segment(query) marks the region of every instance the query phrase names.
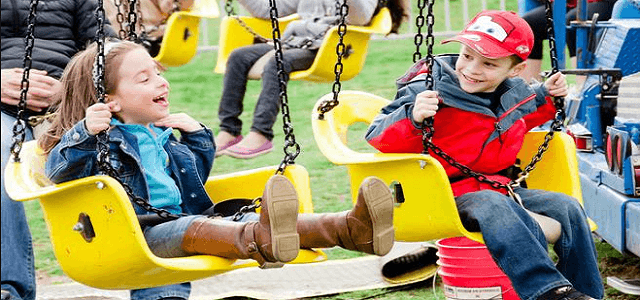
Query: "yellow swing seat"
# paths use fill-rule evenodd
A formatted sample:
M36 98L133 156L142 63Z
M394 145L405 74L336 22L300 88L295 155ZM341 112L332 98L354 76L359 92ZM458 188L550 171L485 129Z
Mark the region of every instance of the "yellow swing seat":
M199 33L200 18L219 18L219 13L217 1L209 0L197 0L194 4L191 10L175 12L167 19L166 26L159 53L153 58L165 66L172 67L183 65L187 63L194 57L197 52Z
M343 40L346 52L342 60L343 68L340 80L349 80L356 76L362 69L364 65L370 37L372 33L387 34L391 29L391 17L388 8L382 8L372 19L369 25L363 26L348 25ZM337 60L336 47L339 40L338 27L334 26L326 33L312 66L308 70L297 71L290 74L290 80L303 80L317 82L331 82L335 80L334 66ZM228 58L231 52L237 48L254 44L254 36L244 28L232 17L224 17L221 23L219 49L217 63L214 71L221 74L225 72ZM262 37L271 38L271 20L243 16L239 17L253 30ZM280 32L284 32L287 25L292 21L300 18L295 14L279 19Z
M20 162L9 162L6 167L5 186L8 194L13 200L20 201L39 199L42 207L56 257L66 275L83 284L102 289L136 289L192 281L240 268L258 266L253 260L236 260L204 255L174 258L163 258L155 256L148 248L131 203L123 188L115 179L104 175L88 177L60 184L52 184L43 173L45 157L34 140L23 144ZM215 203L232 198L254 198L262 195L264 184L276 170L275 166L209 177L205 186ZM299 165L291 165L286 168L285 174L293 183L300 199L300 213L308 213L313 211L308 173L305 168ZM326 260L325 254L318 250L302 250L293 263L316 262Z
M401 185L405 203L396 203L394 214L394 224L397 241L423 241L458 236L465 236L476 241L483 242L481 233L468 231L463 226L458 213L448 178L441 164L434 158L428 155L413 153L366 153L354 151L347 146L346 139L349 126L361 122L369 125L382 108L391 102L386 99L369 93L354 91L344 91L339 94L339 105L324 115L324 120L318 119L317 107L324 101L333 99L333 94L328 94L319 99L312 113L312 126L316 143L325 157L334 164L346 166L350 177L352 198L356 196L358 185L365 177L373 175L378 176L388 184L397 183ZM582 200L574 140L565 133L556 133L542 159L536 166L526 181L529 187L565 193L574 197L582 203ZM525 137L524 145L518 155L524 164L529 162L544 139L545 132L529 132Z

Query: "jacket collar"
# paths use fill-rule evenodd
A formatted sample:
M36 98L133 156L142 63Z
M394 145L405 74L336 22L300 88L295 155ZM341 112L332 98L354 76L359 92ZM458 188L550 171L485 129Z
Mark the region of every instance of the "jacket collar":
M514 78L507 78L499 87L502 92L501 100L501 104L496 114L489 109L488 100L466 92L461 89L458 79L455 73L455 64L458 58L458 54L443 54L435 57L433 67L434 89L438 91L445 105L468 111L475 112L494 117L498 117L514 108L523 100L534 94L535 96L535 91L522 79L518 77ZM423 59L416 63L401 77L397 81L398 88L417 81L425 81L426 75L423 70L427 61Z

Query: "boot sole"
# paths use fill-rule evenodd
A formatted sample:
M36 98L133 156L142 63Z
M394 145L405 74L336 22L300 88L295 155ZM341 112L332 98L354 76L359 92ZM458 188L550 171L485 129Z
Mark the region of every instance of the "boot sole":
M273 175L267 184L266 192L269 196L268 209L270 223L272 250L275 259L281 262L289 262L297 257L299 249L299 236L297 232L297 218L299 201L298 200L297 193L292 183L285 177L281 175Z
M379 255L384 255L388 253L393 246L394 242L393 213L394 202L393 197L389 189L383 181L374 177L366 178L363 190L364 200L367 206L372 221L373 235L373 246L374 254Z

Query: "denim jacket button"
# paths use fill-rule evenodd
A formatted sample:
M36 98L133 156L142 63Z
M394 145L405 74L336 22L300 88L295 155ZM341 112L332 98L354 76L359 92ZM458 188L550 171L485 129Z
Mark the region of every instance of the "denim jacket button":
M74 132L73 136L72 134L72 138L74 141L78 141L80 137L80 134L78 132Z
M186 169L185 168L181 168L180 171L180 172L184 174L185 172L186 174Z
M197 194L196 196L196 193L192 193L190 194L191 198L196 198Z

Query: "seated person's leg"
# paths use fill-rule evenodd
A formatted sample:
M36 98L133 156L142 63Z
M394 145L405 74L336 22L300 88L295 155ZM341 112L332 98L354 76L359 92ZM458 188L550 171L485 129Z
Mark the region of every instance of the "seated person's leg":
M264 67L262 78L262 89L256 104L251 132L239 143L227 149L227 154L237 158L249 158L270 152L273 147L271 141L274 135L273 130L273 126L277 120L280 103L280 81L275 58L271 58ZM285 83L289 79L288 77L291 72L308 69L312 64L316 55L317 51L301 49L288 49L283 56L283 65L285 73Z
M554 263L548 256L546 239L540 227L518 203L510 197L495 191L486 190L465 194L456 198L457 205L464 227L471 231L481 231L486 245L495 261L510 279L515 290L522 299L533 299L554 288L569 285L569 281L556 269Z
M547 39L545 5L533 9L524 15L523 18L528 23L532 30L534 35L534 43L532 51L526 63L526 67L520 76L528 82L529 82L533 79L541 81L540 75L543 55L543 42Z
M227 62L226 72L224 76L222 96L219 107L220 133L216 136L215 141L219 151L224 148L241 134L242 123L239 117L243 110L243 102L246 90L247 80L247 75L252 65L263 55L269 52L273 47L267 44L256 44L236 49L231 53Z
M559 258L557 268L571 283L577 290L595 298L602 298L604 293L602 280L597 266L597 254L585 213L582 207L575 199L564 194L532 189L517 189L516 191L522 198L525 206L530 210L550 217L560 222L562 226L562 233L558 242L554 245L554 249Z

